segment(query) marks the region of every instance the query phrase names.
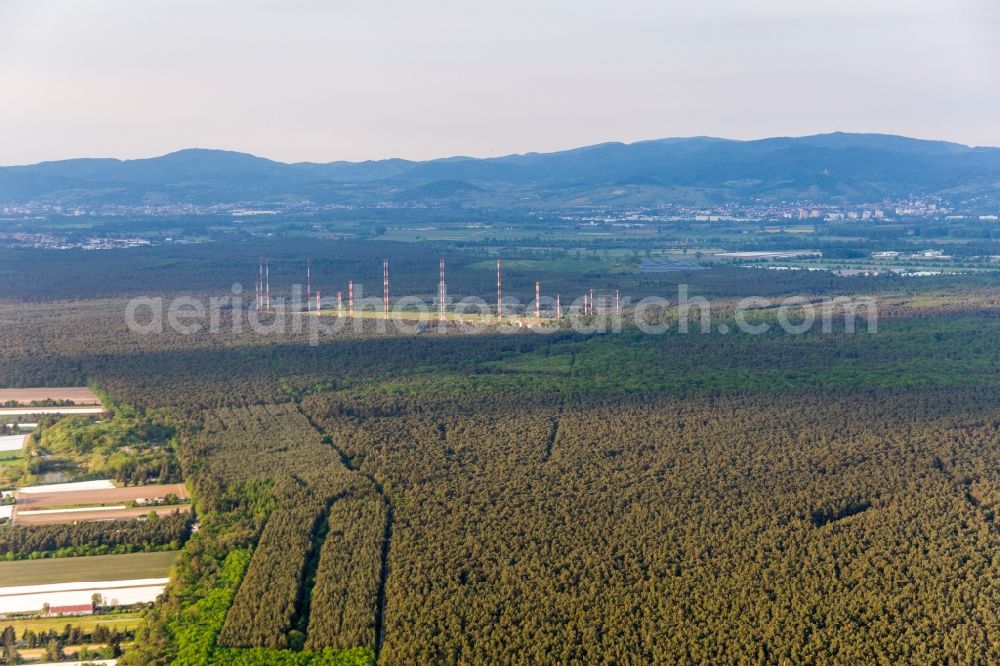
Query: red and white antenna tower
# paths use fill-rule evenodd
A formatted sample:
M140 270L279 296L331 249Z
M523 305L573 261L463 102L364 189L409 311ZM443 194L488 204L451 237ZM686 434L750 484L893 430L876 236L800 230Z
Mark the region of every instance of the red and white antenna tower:
M387 320L389 316L389 293L388 260L384 258L383 265L383 280L384 294L383 298L384 306L384 316Z
M535 316L536 320L540 320L540 282L536 280L535 287Z
M257 307L258 311L270 311L269 284L269 265L268 258L262 256L259 260L259 279L256 285Z
M264 261L263 257L259 257L259 277L255 284L256 290L256 309L259 311L263 309L263 265Z
M305 298L306 302L306 310L309 311L310 307L310 300L313 293L311 287L311 258L307 258L307 275L306 294Z
M589 292L589 312L592 316L594 313L594 289L590 287Z
M445 308L446 298L445 261L442 257L439 262L439 272L440 278L438 296L438 315L439 321L445 321L446 317L446 312Z
M348 287L348 316L353 317L354 313L354 295L353 280L349 280Z
M270 302L269 281L269 260L265 256L264 261L264 279L265 283L264 300L265 310L270 312L271 300Z
M498 319L502 319L502 283L501 260L498 256L497 263L497 313Z

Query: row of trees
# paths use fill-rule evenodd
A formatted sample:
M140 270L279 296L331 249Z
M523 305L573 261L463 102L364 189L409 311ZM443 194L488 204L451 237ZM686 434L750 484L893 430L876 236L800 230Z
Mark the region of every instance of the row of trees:
M102 624L93 625L84 627L68 623L61 630L35 631L25 628L20 639L20 645L25 648L43 647L55 639L64 645L97 644L119 645L124 642L128 642L135 639L135 632L130 629L122 630ZM8 629L13 630L13 625L8 625Z
M146 551L175 550L183 546L190 535L195 513L188 511L176 511L166 515L153 514L142 520L87 521L74 523L51 524L26 526L14 524L0 529L0 559L13 560L53 557L112 554Z
M0 633L0 664L20 664L24 662L19 649L44 648L43 658L47 661L62 661L68 658L73 658L86 662L98 659L114 659L122 654L121 644L134 638L134 632L115 629L99 624L89 630L68 624L62 631L53 630L38 632L26 629L18 641L14 625L7 625ZM67 653L66 646L83 644L107 644L104 648L83 647L71 653Z

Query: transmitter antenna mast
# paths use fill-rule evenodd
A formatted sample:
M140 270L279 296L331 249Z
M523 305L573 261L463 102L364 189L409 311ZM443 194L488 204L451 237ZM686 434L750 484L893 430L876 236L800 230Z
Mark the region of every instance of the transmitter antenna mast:
M389 316L389 294L388 259L384 259L383 264L383 280L384 294L383 298L384 306L384 316L387 320Z
M497 313L498 319L502 319L502 283L501 260L498 256L497 263Z
M439 262L439 272L440 276L438 296L438 313L439 321L445 321L446 317L446 312L445 308L446 298L445 265L445 259L441 258Z

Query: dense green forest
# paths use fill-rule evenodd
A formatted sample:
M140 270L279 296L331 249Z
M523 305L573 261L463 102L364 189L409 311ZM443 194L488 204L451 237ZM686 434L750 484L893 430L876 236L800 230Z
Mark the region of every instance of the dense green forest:
M809 332L646 334L626 323L618 333L459 331L382 334L367 324L309 345L301 332L259 337L249 331L135 336L123 328L120 300L10 304L0 318L0 379L13 386L94 384L114 407L108 420L70 419L44 424L32 445L71 458L83 447L127 481L183 478L192 492L199 529L183 514L144 523L0 528L0 548L18 558L40 553L83 554L184 546L165 599L149 611L147 623L125 664L864 663L994 663L1000 583L993 550L1000 545L1000 320L996 292L979 281L924 286L874 280L862 292L878 301L878 330ZM731 300L759 288L762 295L790 293L796 282L783 273L722 268L698 288L719 294L718 321L732 322ZM136 468L116 465L115 448L123 441L149 443L145 454L170 453ZM799 294L827 293L826 278L805 276Z

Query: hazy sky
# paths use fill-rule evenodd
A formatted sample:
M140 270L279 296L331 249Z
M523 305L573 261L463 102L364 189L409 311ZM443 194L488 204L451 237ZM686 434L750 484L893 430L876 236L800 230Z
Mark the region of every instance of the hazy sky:
M834 131L875 131L1000 146L1000 4L994 0L353 0L0 0L0 165L81 156L143 157L195 146L246 151L284 161L437 157L458 154L484 156L559 149L600 142L697 135L749 138Z

